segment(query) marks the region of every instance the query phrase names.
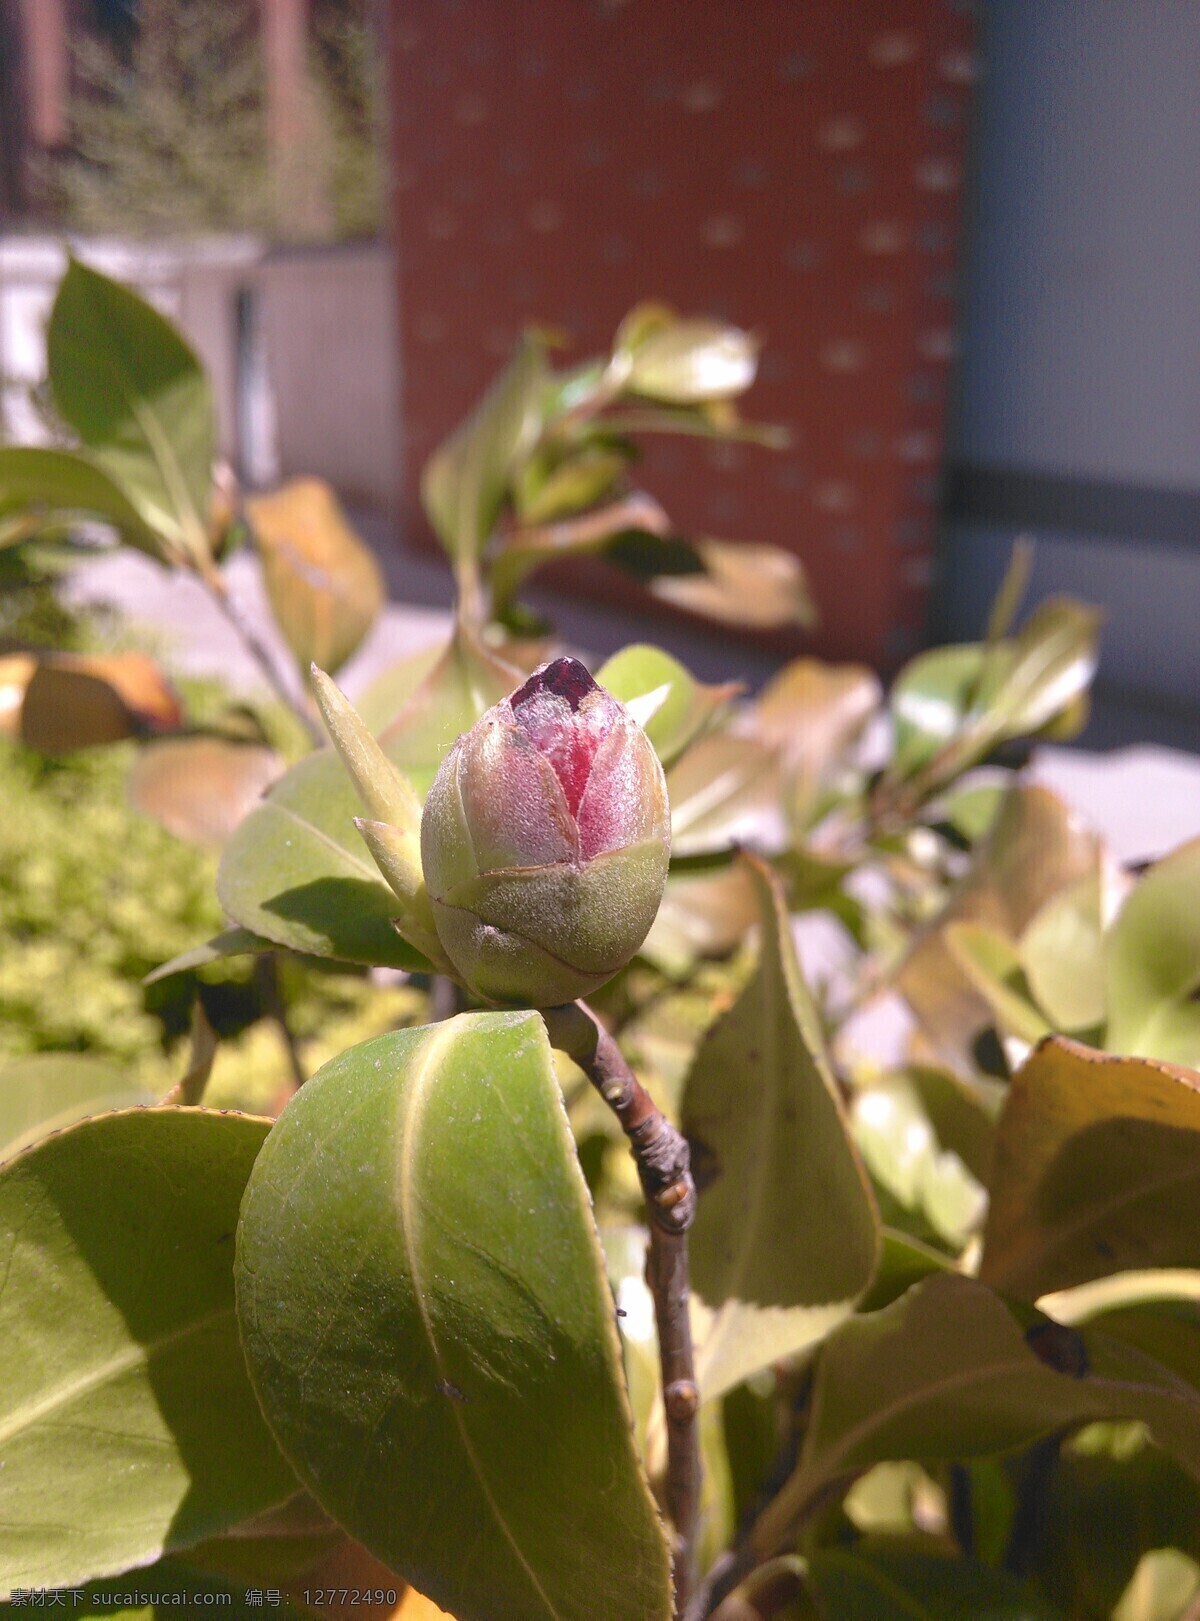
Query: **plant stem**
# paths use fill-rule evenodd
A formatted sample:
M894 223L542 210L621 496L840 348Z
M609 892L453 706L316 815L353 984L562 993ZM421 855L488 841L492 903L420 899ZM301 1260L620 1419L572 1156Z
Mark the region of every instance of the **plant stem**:
M307 709L279 668L277 661L248 618L230 594L226 584L219 574L210 571L196 576L260 667L275 693L301 724L315 747L322 747L326 740L322 730L314 716Z
M699 1405L690 1329L687 1230L694 1216L696 1199L687 1142L663 1115L639 1082L612 1037L584 1002L543 1010L552 1041L581 1067L618 1119L631 1144L650 1218L646 1279L654 1299L667 1434L666 1502L675 1533L674 1566L676 1615L685 1615L695 1578L696 1534L702 1476L697 1418Z
M288 1020L286 1003L279 975L278 953L266 951L255 958L253 976L266 1015L277 1028L284 1047L292 1077L293 1090L297 1090L306 1083L307 1076Z

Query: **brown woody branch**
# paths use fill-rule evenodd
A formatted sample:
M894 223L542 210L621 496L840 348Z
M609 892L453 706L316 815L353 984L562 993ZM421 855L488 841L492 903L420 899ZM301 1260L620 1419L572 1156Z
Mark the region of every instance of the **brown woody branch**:
M665 1117L634 1075L615 1041L584 1002L543 1010L552 1041L578 1064L616 1115L631 1145L650 1216L647 1282L653 1296L657 1323L668 1450L666 1500L675 1535L674 1564L676 1614L681 1617L687 1608L695 1578L696 1532L700 1498L701 1466L697 1417L699 1404L690 1329L687 1231L694 1216L696 1199L687 1141Z

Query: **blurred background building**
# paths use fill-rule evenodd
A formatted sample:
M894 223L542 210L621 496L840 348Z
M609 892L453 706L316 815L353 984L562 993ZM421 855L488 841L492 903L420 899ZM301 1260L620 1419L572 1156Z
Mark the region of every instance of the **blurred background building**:
M358 505L379 512L381 545L429 546L415 491L420 462L477 397L527 320L558 327L581 354L604 347L625 309L647 295L754 327L766 341L750 413L793 430L789 452L663 440L646 463L646 481L685 530L789 545L804 560L823 619L814 650L891 666L927 639L976 636L1017 532L1038 538L1034 591L1070 590L1111 608L1100 681L1111 697L1187 721L1200 702L1200 657L1190 621L1200 600L1200 102L1200 1L854 0L854 4L659 0L376 0L0 0L0 360L9 426L36 361L38 320L56 276L63 230L103 240L92 250L179 315L216 375L225 448L252 483L300 470L325 473ZM561 588L595 594L598 578L576 575Z

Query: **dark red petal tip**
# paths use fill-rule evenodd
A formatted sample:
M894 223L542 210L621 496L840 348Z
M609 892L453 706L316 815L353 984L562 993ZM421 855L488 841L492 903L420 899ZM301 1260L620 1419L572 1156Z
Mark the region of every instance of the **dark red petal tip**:
M584 698L597 687L584 664L570 657L562 657L552 661L537 671L512 695L511 704L514 712L531 699L546 693L566 699L572 712L577 712Z

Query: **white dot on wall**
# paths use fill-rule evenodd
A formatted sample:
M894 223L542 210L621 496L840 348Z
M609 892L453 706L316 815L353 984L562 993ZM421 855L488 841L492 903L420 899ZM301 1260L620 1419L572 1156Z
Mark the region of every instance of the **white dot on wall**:
M702 224L701 235L706 246L716 249L723 249L735 246L741 239L744 233L744 224L737 216L730 214L717 214L708 217Z
M439 342L444 338L446 330L446 323L443 317L435 312L426 312L417 317L415 324L415 333L420 342L430 344Z
M917 349L920 356L926 360L946 362L954 359L957 351L956 335L951 328L931 328L919 333L917 341Z
M927 157L918 162L915 171L915 179L918 186L927 191L938 193L948 193L957 189L961 181L961 172L959 164L954 159L938 157Z
M825 370L838 374L848 374L862 371L867 361L867 351L865 345L855 339L849 338L834 339L822 346L819 357L820 363Z
M453 103L453 115L458 122L467 126L477 126L486 119L489 110L487 100L480 92L468 91L458 96Z
M890 30L876 35L868 45L868 57L873 66L884 68L904 65L916 59L920 50L920 42L916 35L906 30Z
M503 356L507 356L513 347L514 335L511 329L497 324L489 328L484 341L484 347L491 354Z
M601 248L601 258L606 265L615 266L627 263L631 257L631 249L625 238L617 234L606 237Z
M630 189L637 195L649 198L656 198L664 194L666 187L666 180L662 171L651 167L637 171L630 179Z
M819 128L817 139L821 147L832 152L844 152L852 150L861 145L865 136L863 125L857 118L848 115L834 118L827 121Z
M899 571L902 583L911 587L923 588L931 583L933 575L933 560L928 557L914 557L904 562Z
M451 210L444 208L437 208L426 219L426 234L434 240L446 240L455 235L459 227L459 219Z
M785 251L785 261L789 268L799 271L809 271L815 268L819 259L817 244L806 240L799 240L789 244Z
M892 220L878 220L868 222L863 228L859 237L860 245L864 251L874 254L891 254L900 252L905 248L907 241L907 233L905 227L901 222Z
M852 510L857 503L857 492L853 486L841 480L823 480L814 487L813 494L814 504L821 510L828 513L839 514Z
M707 459L711 467L722 472L735 472L743 466L745 459L744 447L735 442L711 442L707 449Z
M973 52L963 46L945 51L939 59L938 70L942 78L952 83L965 84L973 83L978 73L978 62Z
M724 93L721 85L711 78L701 78L690 82L683 88L680 98L681 103L687 111L699 114L711 112L719 105L723 98Z
M562 222L562 209L552 199L540 199L531 204L525 215L530 228L539 233L546 234L558 229Z
M414 50L422 43L422 31L412 20L399 20L391 27L391 38L396 49L405 52Z

